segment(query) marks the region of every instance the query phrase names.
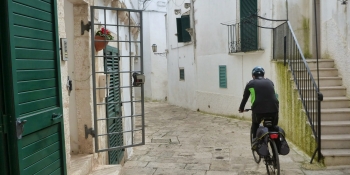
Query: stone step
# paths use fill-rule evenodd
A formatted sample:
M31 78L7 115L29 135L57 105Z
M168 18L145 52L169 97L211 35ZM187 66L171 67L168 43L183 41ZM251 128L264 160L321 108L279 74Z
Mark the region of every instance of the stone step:
M346 97L324 97L322 102L321 103L321 109L339 108L349 108L350 106L350 100ZM306 98L305 100L308 106L313 106L317 104L317 100L316 98L310 99L312 98ZM300 98L299 99L300 101Z
M327 109L321 109L321 120L324 121L350 121L350 108L331 108ZM310 109L312 110L308 110L311 112L311 115L316 115L314 110ZM305 112L304 108L303 111Z
M333 68L334 66L334 60L330 59L319 59L319 68ZM317 60L315 59L306 59L307 65L308 63L309 68L317 68ZM291 63L295 63L296 64L301 63L299 62L291 61Z
M345 97L346 95L346 88L343 86L330 86L326 87L321 87L319 88L321 93L322 93L324 97ZM312 88L301 88L301 91L303 91L303 95L307 96L308 95L310 97L314 95L315 96L317 95L313 93L311 93L315 90ZM296 91L296 88L295 89Z
M322 149L345 149L350 148L350 134L337 134L335 135L321 135L321 145Z
M320 68L319 71L319 77L338 77L338 69L334 68ZM295 69L295 73L298 79L299 78L308 78L308 74L306 70L304 69ZM318 77L317 76L317 69L315 68L310 68L311 73L314 78Z
M350 121L322 121L321 124L321 133L325 135L343 134L349 134L350 132Z
M69 171L70 173L70 175L86 175L90 173L92 169L93 155L91 154L86 154L88 155L83 154L80 154L76 155L71 155L71 167Z
M89 175L120 175L121 173L122 166L120 165L100 165L92 171Z
M335 86L341 86L342 84L342 78L340 77L320 77L319 79L320 87ZM298 78L298 79L301 84L305 84L306 81L309 81L309 78ZM315 83L318 84L318 79L315 77L314 76ZM291 77L291 81L294 81L293 77L292 79Z
M334 166L345 165L349 165L350 163L350 149L321 149L321 152L324 157L324 162L326 166Z

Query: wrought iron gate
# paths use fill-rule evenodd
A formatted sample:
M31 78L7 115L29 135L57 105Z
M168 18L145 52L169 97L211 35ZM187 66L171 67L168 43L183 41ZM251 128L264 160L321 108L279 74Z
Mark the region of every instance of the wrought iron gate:
M93 90L95 150L97 152L109 151L109 163L118 163L123 155L125 148L143 145L145 144L144 101L144 88L143 83L135 81L135 75L143 75L143 60L142 37L142 11L138 10L116 8L91 6L91 36L92 68ZM114 39L108 40L95 39L95 32L102 28L107 29L113 35ZM107 49L106 47L102 53L95 50L95 42L108 42ZM139 67L134 66L136 61L139 62Z

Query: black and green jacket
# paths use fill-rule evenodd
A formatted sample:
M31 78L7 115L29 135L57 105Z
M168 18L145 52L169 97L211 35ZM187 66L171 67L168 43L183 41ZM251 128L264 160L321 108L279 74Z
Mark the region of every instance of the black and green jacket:
M279 102L276 95L273 82L271 80L261 77L260 77L249 81L249 82L246 86L244 91L243 98L240 105L239 110L243 111L247 101L250 95L251 95L251 104L252 104L251 108L253 113L271 113L278 112L279 110Z

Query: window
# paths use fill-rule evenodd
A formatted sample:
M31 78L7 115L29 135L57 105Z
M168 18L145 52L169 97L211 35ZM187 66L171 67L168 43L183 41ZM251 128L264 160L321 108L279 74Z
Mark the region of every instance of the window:
M180 68L179 71L180 80L185 80L185 75L184 68Z
M180 17L182 18L178 18L176 19L177 27L177 32L178 42L187 42L191 41L191 37L189 33L186 29L189 29L190 27L190 19L189 15L184 15Z
M240 22L241 30L240 28L241 34L241 51L245 52L248 51L258 50L258 22L257 17L258 13L257 8L257 0L240 0Z
M219 84L220 88L227 88L227 76L226 69L226 65L219 65Z

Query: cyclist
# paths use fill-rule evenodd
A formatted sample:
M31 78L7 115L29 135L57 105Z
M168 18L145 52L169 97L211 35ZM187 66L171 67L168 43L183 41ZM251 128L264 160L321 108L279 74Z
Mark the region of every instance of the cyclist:
M257 130L262 119L266 117L273 117L273 126L276 126L278 124L278 120L279 102L276 95L273 82L270 80L264 77L265 72L263 68L259 66L252 69L252 76L253 80L249 81L245 88L242 101L239 108L239 112L242 113L249 97L251 95L252 123L251 129L253 136L253 140L255 139Z

